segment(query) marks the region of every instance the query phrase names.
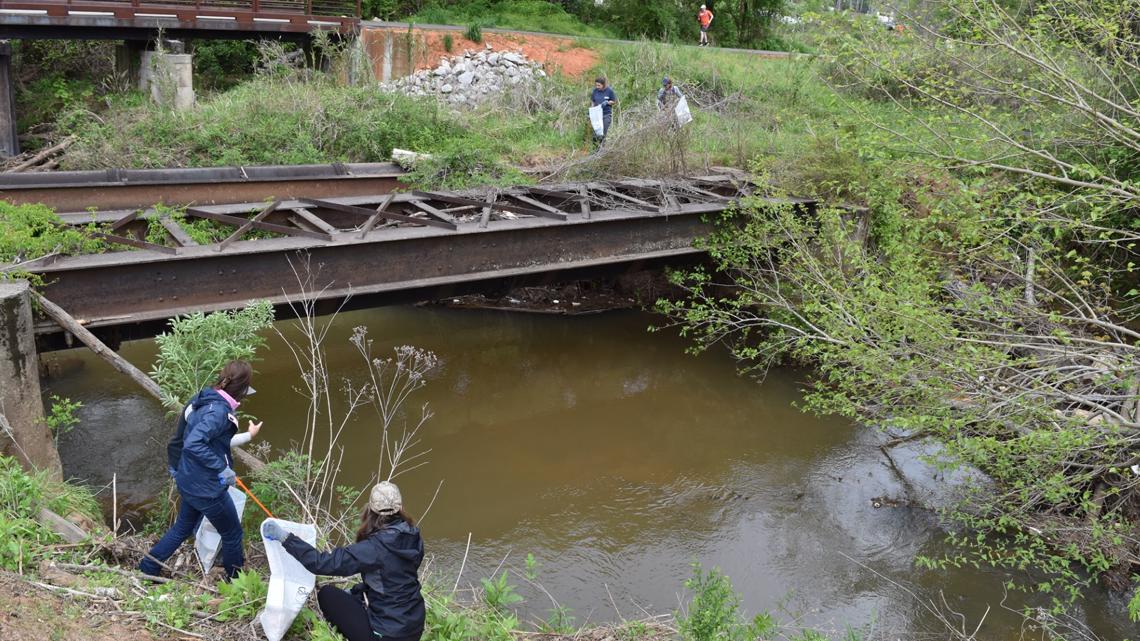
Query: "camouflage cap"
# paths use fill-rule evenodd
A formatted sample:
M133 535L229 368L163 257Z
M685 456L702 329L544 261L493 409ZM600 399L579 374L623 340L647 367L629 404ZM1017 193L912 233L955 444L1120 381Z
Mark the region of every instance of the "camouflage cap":
M369 506L372 511L383 515L397 513L402 507L402 498L399 489L395 484L388 481L384 481L377 484L372 488L369 502Z

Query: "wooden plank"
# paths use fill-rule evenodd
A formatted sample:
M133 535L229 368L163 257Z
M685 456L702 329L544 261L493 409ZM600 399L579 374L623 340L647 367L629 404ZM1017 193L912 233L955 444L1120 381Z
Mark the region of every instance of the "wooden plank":
M390 192L365 223L359 238L363 239L374 227L388 207L392 203L396 196L396 192Z
M457 225L456 219L452 216L422 201L411 201L413 205L430 216L442 221L455 225Z
M328 234L336 234L339 230L311 212L304 208L300 207L293 209L293 211L315 228Z
M487 194L485 198L486 205L482 209L479 226L482 228L486 228L489 222L491 212L498 195L496 191L493 190Z
M233 242L237 240L251 229L253 225L261 221L280 206L281 201L275 201L267 206L253 218L249 220L229 236L216 245L215 251L222 251L226 248Z
M396 221L420 225L433 226L454 231L458 228L454 225L432 218L420 218L383 211L374 211L365 208L303 197L300 201L319 207L367 217L377 216Z
M178 244L183 247L196 246L199 244L175 221L168 216L163 216L159 218L160 224L164 227L174 240Z
M253 223L252 227L260 230L286 235L304 237L327 241L332 241L332 235L281 225L258 221ZM188 208L185 215L209 219L236 227L240 227L250 221L244 218L221 214L193 208Z

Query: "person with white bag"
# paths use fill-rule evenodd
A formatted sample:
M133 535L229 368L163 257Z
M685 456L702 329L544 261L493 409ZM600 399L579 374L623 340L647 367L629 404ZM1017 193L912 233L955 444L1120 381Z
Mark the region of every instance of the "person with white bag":
M419 641L423 633L426 614L418 573L424 554L422 537L412 518L404 511L400 491L395 484L385 481L372 487L368 505L363 512L355 543L323 553L294 534L288 532L273 520L267 520L262 527L263 538L280 542L285 550L314 575L347 576L360 573L362 581L347 592L331 585L323 585L317 592L318 605L325 618L348 641Z
M612 108L617 102L616 95L612 88L608 86L607 79L603 76L598 76L590 96L591 104L591 120L595 135L595 141L599 146L603 143L612 122ZM598 117L600 111L601 126L599 128Z
M172 527L139 563L139 570L148 575L159 576L163 564L197 529L203 518L208 518L221 538L222 565L227 579L233 578L244 565L243 536L239 515L228 491L237 482L230 455L231 442L236 440L240 444L249 439L237 438L238 422L234 413L244 398L254 392L251 386L252 368L246 361L234 360L224 366L214 386L202 390L189 403L180 418L178 428L168 447L168 464L180 495L179 513ZM250 422L250 439L262 425Z

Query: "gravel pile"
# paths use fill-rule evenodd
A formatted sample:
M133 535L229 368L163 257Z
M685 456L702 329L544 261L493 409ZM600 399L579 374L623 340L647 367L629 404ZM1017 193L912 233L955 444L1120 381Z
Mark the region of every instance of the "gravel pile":
M421 71L396 81L382 84L381 88L386 91L397 91L412 95L433 95L457 107L473 107L489 100L504 100L517 89L546 77L541 65L527 58L521 51L497 52L488 44L485 50L475 52L467 51L462 55L445 59L434 69Z

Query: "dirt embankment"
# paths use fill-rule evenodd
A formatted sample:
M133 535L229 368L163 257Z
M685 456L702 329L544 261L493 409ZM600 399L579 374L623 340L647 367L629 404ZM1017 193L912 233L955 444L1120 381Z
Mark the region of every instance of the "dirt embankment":
M463 54L466 50L476 51L485 49L489 45L494 51L521 51L528 59L541 63L547 73L559 73L572 78L581 78L599 63L599 54L594 50L580 46L575 39L568 37L514 33L483 33L481 42L474 42L466 38L461 30L403 29L385 26L370 26L366 24L360 35L372 66L374 76L378 81L387 82L409 75L415 71L436 68L444 58ZM446 45L450 41L450 52Z
M516 34L483 34L483 43L473 43L458 32L424 31L423 35L426 45L425 58L416 60L415 70L430 69L438 65L442 59L457 54L462 54L465 49L477 50L484 49L488 44L496 51L520 51L530 59L542 63L548 73L560 72L569 77L580 77L598 64L599 56L596 51L579 46L570 38ZM447 52L444 42L446 35L452 35L452 52Z

